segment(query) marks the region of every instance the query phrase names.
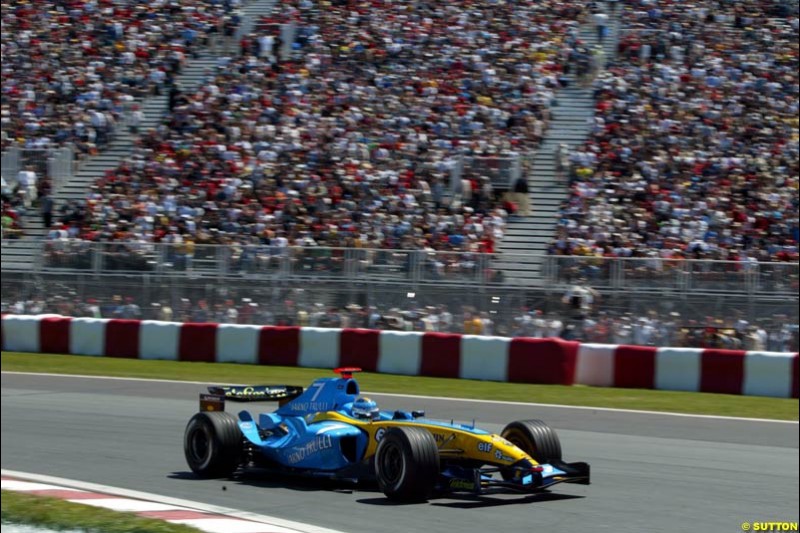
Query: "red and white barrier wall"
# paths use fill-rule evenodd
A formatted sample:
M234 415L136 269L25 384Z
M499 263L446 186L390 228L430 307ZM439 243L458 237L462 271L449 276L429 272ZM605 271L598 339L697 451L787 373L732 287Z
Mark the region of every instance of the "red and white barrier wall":
M452 334L343 329L184 323L76 318L49 315L35 316L5 315L2 319L2 350L41 353L58 353L129 358L209 362L224 362L328 368L357 365L367 371L400 374L516 382L694 391L781 397L798 397L798 354L788 353L752 352L708 349L666 348L588 344L551 339L488 337Z
M798 397L798 353L759 352L732 350L685 348L661 348L638 346L622 346L591 344L581 344L578 349L575 383L595 386L690 391L781 397Z

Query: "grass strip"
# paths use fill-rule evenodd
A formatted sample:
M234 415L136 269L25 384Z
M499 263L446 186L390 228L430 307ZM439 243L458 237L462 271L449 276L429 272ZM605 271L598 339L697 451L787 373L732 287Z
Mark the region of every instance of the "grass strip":
M360 373L357 377L362 389L366 391L447 397L646 410L680 413L790 420L798 420L798 400L736 395L633 389L622 389L580 386L540 385L367 373ZM216 363L199 363L105 358L81 356L3 352L1 361L2 371L40 372L195 381L210 383L273 384L286 384L306 386L318 377L332 375L330 369L320 369Z
M83 504L73 503L55 498L33 495L21 492L3 490L1 494L1 517L4 522L44 527L55 530L81 530L87 533L200 533L198 529L180 524L175 524L155 519L141 517L127 512L118 512Z

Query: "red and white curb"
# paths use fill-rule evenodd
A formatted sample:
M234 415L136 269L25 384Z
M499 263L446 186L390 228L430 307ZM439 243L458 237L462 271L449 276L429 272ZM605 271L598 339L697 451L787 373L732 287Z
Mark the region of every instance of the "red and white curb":
M208 533L342 533L335 530L243 511L142 492L61 478L1 469L0 484L3 490L19 491L29 494L58 498L75 503L89 505L122 512L131 512L143 517L163 520L168 522L187 525Z

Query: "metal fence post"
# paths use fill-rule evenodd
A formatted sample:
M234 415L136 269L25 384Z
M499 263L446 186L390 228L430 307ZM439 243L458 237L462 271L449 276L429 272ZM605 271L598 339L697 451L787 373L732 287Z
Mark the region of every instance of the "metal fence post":
M691 291L693 282L692 278L693 270L692 260L687 260L682 262L680 272L681 277L683 282L681 284L683 291L687 294Z
M513 190L514 184L521 178L522 172L522 164L520 155L516 155L516 156L512 158L511 162L510 189Z
M344 250L344 278L348 280L355 281L357 280L356 269L356 257L358 250L348 248Z
M450 169L450 192L453 197L460 197L462 193L461 181L463 177L464 159L464 155L460 154L456 157L454 165Z
M551 277L553 283L558 283L561 277L560 272L560 266L561 261L558 256L554 256L551 262L551 269L550 273Z
M624 273L625 269L623 265L624 259L616 258L611 259L610 272L611 273L610 277L611 285L614 290L618 290L624 287L624 279L625 275Z
M424 251L418 250L408 251L409 269L409 276L412 283L414 287L417 287L419 282L421 278L421 267L420 254L425 253Z
M20 161L20 147L12 144L6 151L2 153L2 162L1 166L2 178L6 180L9 184L16 183L17 176L21 168Z
M37 240L36 247L39 251L36 253L35 258L33 264L33 268L34 272L38 273L42 270L44 266L45 252L46 239Z
M488 282L492 281L494 272L491 263L489 254L483 253L477 255L475 278L480 287L484 288Z
M47 176L50 178L50 182L52 186L52 190L55 194L61 187L59 171L58 166L58 160L57 156L56 151L50 151L47 155L46 163L47 165Z
M103 270L103 255L102 249L104 245L103 243L95 243L99 246L92 246L90 252L92 259L91 263L93 273L97 276L101 274Z
M224 278L229 272L229 265L230 249L228 245L227 245L217 247L214 254L216 263L214 271L215 270L218 278Z
M293 247L287 247L280 249L279 260L279 274L278 279L283 279L287 278L291 275L293 270L292 257Z
M748 299L752 300L760 285L761 267L760 263L756 263L751 265L749 263L746 267L745 276L745 282Z

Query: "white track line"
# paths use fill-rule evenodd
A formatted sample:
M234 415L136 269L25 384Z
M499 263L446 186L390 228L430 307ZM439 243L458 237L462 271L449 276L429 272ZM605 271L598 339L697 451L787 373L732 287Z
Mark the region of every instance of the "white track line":
M681 413L615 408L539 403L447 397L363 391L365 394L378 395L390 397L422 399L431 401L464 402L486 404L511 405L589 411L595 411L615 413L668 416L677 417L731 421L758 422L798 425L798 421L712 415ZM2 374L55 377L142 382L154 382L178 384L187 384L210 385L210 381L191 381L145 378L110 377L86 375L30 372L2 371ZM214 385L244 385L239 383L233 384L215 382Z
M492 400L470 399L416 395L408 395L393 393L365 392L365 394L380 395L390 397L406 397L433 400L459 401L477 403L540 407L549 408L555 408L590 411L595 411L630 414L657 415L692 418L721 420L727 421L766 422L771 423L798 424L798 421L726 416L668 412L599 407L585 406L575 406L559 404L553 404Z
M129 498L159 503L171 506L177 506L246 520L293 530L299 533L342 533L341 531L249 512L182 499L104 485L45 475L2 469L0 475L35 482L56 485ZM93 503L89 499L80 503Z

